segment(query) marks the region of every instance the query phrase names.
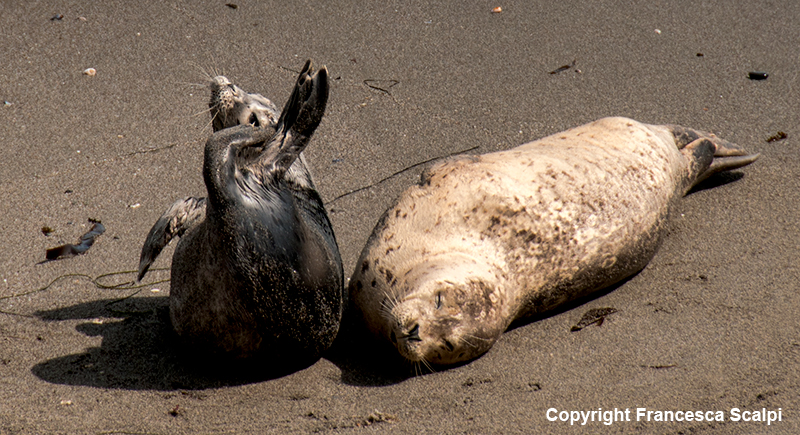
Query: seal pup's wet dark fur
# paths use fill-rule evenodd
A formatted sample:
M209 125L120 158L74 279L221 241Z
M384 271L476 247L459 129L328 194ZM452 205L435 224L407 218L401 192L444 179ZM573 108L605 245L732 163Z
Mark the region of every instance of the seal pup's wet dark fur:
M205 145L203 174L209 198L190 198L176 202L152 228L142 249L140 265L140 279L164 246L176 235L182 236L173 255L170 297L170 318L175 331L192 349L239 358L264 355L284 361L307 361L315 359L332 343L338 331L343 309L343 276L341 260L329 219L305 165L299 157L322 119L328 96L328 79L325 67L315 73L307 61L276 125L261 126L241 125L216 131Z

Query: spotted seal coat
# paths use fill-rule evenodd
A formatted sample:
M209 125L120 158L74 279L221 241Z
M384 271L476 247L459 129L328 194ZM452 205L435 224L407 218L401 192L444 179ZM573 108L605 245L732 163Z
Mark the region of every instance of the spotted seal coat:
M620 117L602 119L506 151L446 160L425 172L419 185L408 188L379 221L363 250L349 285L354 312L375 335L393 344L402 356L411 361L444 365L470 360L486 352L514 320L550 311L570 301L624 280L644 268L654 255L664 234L670 210L692 187L714 173L744 166L758 159L715 135L673 125L649 125Z
M158 220L148 235L142 250L139 271L140 280L161 250L174 236L182 236L173 254L170 296L170 316L174 329L184 342L199 350L242 358L267 353L271 358L302 361L316 358L330 346L338 331L343 309L343 274L340 256L329 219L305 165L299 156L322 119L328 96L328 77L325 67L315 73L308 61L299 76L291 96L279 116L270 101L256 94L248 94L222 77L213 79L211 109L216 131L205 145L203 175L208 193L208 198L189 198L178 201Z

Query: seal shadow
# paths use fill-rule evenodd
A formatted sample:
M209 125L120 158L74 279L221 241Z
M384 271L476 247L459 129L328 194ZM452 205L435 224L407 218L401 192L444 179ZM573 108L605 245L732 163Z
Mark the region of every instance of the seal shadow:
M415 376L429 372L429 368L413 364L401 357L394 347L383 341L372 336L365 328L361 326L346 312L343 318L339 333L333 344L325 353L323 357L331 362L341 370L341 381L346 384L354 386L368 386L377 387L397 384Z
M35 365L31 370L34 375L47 382L68 385L80 385L110 389L171 391L178 390L197 390L254 383L282 377L308 367L317 360L278 365L267 357L240 362L200 355L182 345L172 328L169 316L168 297L140 297L123 300L113 299L99 300L51 310L35 312L36 317L48 322L81 319L88 320L76 326L76 330L88 336L102 336L101 347L91 347L80 353L54 358Z
M737 181L744 177L744 172L721 172L713 175L692 188L685 196L689 196L698 192L715 188Z
M541 320L559 315L580 307L590 302L600 298L618 289L641 273L641 269L628 277L607 287L600 289L589 294L564 304L555 309L522 319L516 319L507 329L504 333L536 322ZM571 325L565 325L565 331L570 332ZM621 308L619 311L623 311Z

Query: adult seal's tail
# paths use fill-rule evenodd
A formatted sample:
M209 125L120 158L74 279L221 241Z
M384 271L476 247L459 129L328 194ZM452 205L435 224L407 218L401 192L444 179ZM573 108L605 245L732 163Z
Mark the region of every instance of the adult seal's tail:
M197 349L237 357L265 355L282 362L314 360L329 347L338 332L343 308L343 274L340 256L327 214L305 166L299 157L322 119L329 93L327 69L314 72L309 61L300 73L293 91L275 125L263 120L258 128L250 123L218 130L206 143L203 172L208 198L179 200L159 220L149 234L143 248L140 275L144 274L157 253L174 235L182 235L173 256L170 297L170 316L174 329L184 342ZM232 106L220 106L224 119L237 123L239 119Z
M409 361L447 365L469 360L486 352L514 320L553 310L568 302L618 282L640 271L653 257L664 234L670 208L696 184L714 173L746 166L759 158L711 134L677 126L644 124L625 118L606 118L502 152L447 160L424 173L420 185L409 188L377 224L363 251L350 282L351 301L362 321L376 336L392 344Z

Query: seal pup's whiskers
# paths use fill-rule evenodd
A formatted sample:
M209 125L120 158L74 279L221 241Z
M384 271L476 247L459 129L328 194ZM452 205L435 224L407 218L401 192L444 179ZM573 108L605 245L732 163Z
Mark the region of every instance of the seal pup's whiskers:
M257 94L248 94L223 77L216 75L210 104L214 133L205 144L203 174L208 196L177 201L155 224L145 240L140 259L139 280L144 275L161 250L175 236L181 237L173 255L170 296L170 317L173 328L184 343L199 353L214 353L236 358L259 356L274 359L277 366L307 363L316 359L331 345L338 332L343 310L344 292L341 259L330 222L301 155L321 121L326 108L329 90L327 69L314 70L309 60L298 76L290 98L280 114L269 100Z

